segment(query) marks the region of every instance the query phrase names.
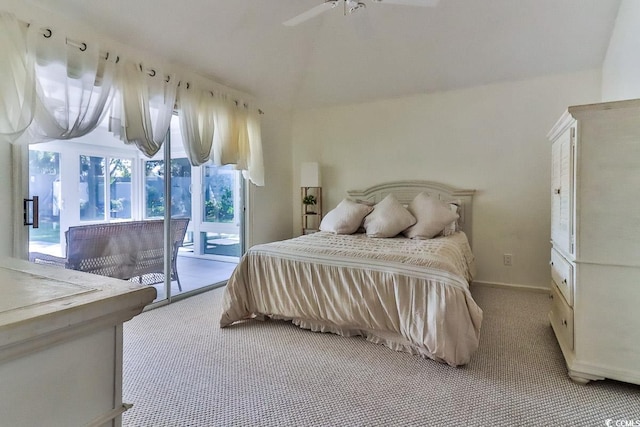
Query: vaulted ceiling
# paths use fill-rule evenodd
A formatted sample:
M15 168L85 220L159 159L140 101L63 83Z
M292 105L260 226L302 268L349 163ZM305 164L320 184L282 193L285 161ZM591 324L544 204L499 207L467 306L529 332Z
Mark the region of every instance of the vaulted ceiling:
M363 0L368 7L346 16L339 6L295 27L282 26L282 22L319 4L320 0L29 0L31 4L60 13L114 39L183 65L223 84L249 93L264 101L287 109L335 105L410 95L596 68L602 65L621 0L442 0L433 8L376 4L371 0Z

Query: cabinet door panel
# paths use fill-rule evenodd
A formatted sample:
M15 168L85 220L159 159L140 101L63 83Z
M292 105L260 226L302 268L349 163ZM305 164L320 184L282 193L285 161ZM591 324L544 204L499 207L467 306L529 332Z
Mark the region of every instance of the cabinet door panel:
M555 247L567 254L573 254L573 249L571 244L572 226L572 180L573 170L572 157L571 134L573 128L569 128L552 144L552 223L551 236Z
M640 267L640 201L638 190L640 186L640 128L639 119L636 114L622 115L611 113L596 117L581 124L585 143L581 147L579 216L580 259L589 262Z

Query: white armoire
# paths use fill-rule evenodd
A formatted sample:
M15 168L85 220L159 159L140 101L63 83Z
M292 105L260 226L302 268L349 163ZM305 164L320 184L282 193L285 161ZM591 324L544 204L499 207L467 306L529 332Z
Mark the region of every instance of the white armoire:
M550 321L567 364L569 376L580 383L607 378L640 384L640 100L622 101L570 107L547 135L552 143L551 255L550 260L552 281Z

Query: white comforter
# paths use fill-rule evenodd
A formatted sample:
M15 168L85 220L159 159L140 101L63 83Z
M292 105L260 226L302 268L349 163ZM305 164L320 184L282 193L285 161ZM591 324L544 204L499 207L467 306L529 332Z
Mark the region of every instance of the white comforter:
M456 366L466 364L478 346L482 312L472 298L468 286L474 271L474 259L464 232L429 240L415 240L403 238L381 239L369 238L362 234L343 235L321 232L284 241L254 246L243 257L228 282L223 300L224 310L219 324L224 327L243 319L267 317L290 320L301 327L316 331L331 332L347 336L362 335L371 341L383 344L393 349L421 355Z

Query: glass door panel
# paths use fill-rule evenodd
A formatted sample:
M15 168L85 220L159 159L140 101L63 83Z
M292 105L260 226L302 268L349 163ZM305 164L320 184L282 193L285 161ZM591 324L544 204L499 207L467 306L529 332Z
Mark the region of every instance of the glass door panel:
M187 158L178 158L170 161L171 221L172 238L171 273L171 295L176 295L187 290L183 286L180 274L177 268L179 264L178 257L180 248L184 246L186 227L191 217L191 196L190 192L191 184L191 165ZM144 212L144 218L151 220L163 220L165 212L166 190L165 175L165 159L144 160L145 175L144 180L144 197L145 201ZM156 286L159 294L167 294L165 290Z
M150 215L145 215L143 185L145 181L142 155L135 146L125 145L101 126L88 135L70 141L54 141L31 145L29 149L29 194L39 196L41 227L29 229L29 256L32 261L130 281L156 287L159 301L168 298L165 283L165 231L163 215L164 189L160 184L158 197L151 197L159 214L147 220Z
M39 227L31 229L29 235L29 250L35 252L41 252L53 255L61 255L60 226L61 189L60 180L60 153L51 151L29 150L29 173L30 195L39 197Z
M241 197L240 186L240 174L230 166L219 167L211 165L203 166L203 192L204 196L203 215L203 223L201 229L201 238L203 242L203 254L237 258L241 255L240 232Z
M191 185L191 166L187 158L171 160L171 217L187 218L191 218L191 195L190 191ZM160 218L164 216L165 202L164 188L165 184L164 175L164 160L147 160L145 163L145 179L144 183L146 204L145 205L145 218Z
M29 251L33 260L40 256L50 256L62 268L70 268L138 282L153 286L158 290L158 301L179 294L222 283L228 279L242 254L243 189L244 181L240 173L231 166L217 167L213 165L192 166L183 152L178 120L174 117L169 139L161 153L150 159L146 158L133 146L124 144L101 125L89 135L69 141L53 141L29 146L29 194L40 196L40 227L29 231ZM78 249L77 241L72 238L74 251L89 254L98 260L108 258L112 265L99 271L71 265L66 236L71 227L90 227L103 228L114 234L101 236L103 240ZM165 203L170 200L171 224L182 222L183 229L172 237L171 254L165 256L164 231ZM153 233L124 232L116 235L116 228L130 226L135 223L161 224ZM131 275L126 264L142 254L148 264ZM165 167L165 158L171 153L170 167ZM175 268L165 267L165 260L171 260ZM171 275L165 284L164 271ZM125 251L135 247L135 255ZM138 248L142 244L153 247ZM170 182L164 180L168 174Z

